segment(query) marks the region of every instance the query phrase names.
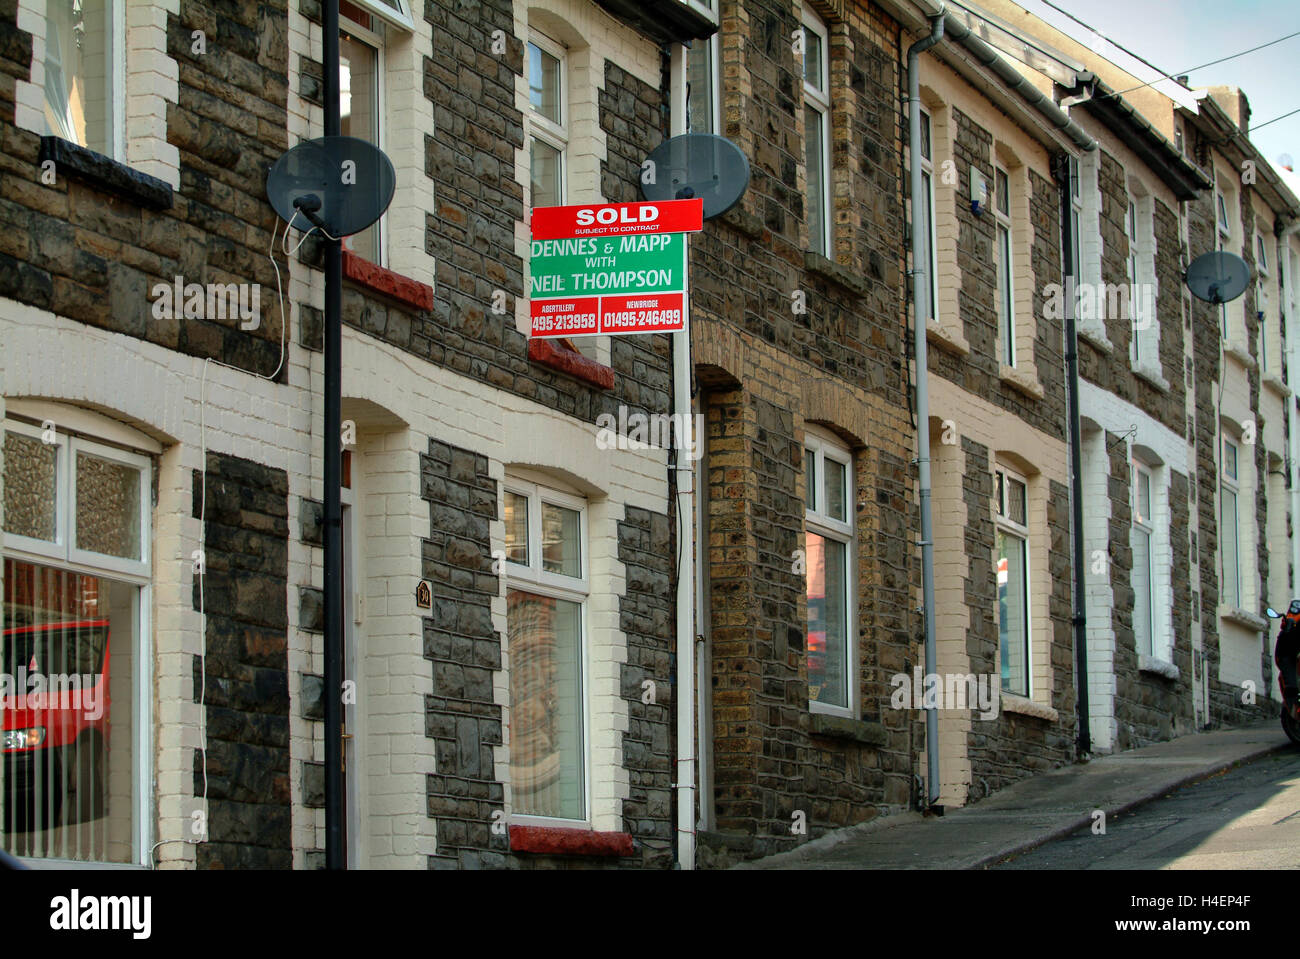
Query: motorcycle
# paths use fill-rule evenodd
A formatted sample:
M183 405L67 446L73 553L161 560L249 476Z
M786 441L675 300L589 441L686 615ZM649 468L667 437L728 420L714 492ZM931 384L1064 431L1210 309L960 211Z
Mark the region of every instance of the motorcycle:
M1265 610L1268 618L1281 620L1275 651L1275 662L1278 668L1278 681L1283 700L1281 715L1281 725L1288 738L1295 744L1300 745L1300 689L1297 682L1297 658L1300 654L1300 598L1291 602L1286 614L1281 614L1270 607Z

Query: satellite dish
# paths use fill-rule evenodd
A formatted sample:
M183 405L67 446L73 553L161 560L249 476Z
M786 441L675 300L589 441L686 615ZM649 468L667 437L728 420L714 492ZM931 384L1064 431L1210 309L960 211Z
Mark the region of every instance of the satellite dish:
M1241 257L1224 251L1213 251L1200 255L1188 265L1184 275L1185 283L1194 296L1214 304L1222 304L1235 299L1243 293L1251 279L1251 269Z
M723 137L710 134L686 134L664 141L647 158L654 180L648 184L642 176L641 192L650 201L703 198L703 218L707 220L721 215L736 205L746 190L750 179L748 160L735 144Z
M304 217L333 237L342 237L358 233L377 221L391 202L395 187L395 171L389 158L374 145L355 137L333 136L301 142L281 156L268 174L266 190L269 201L281 218L291 222L295 216Z

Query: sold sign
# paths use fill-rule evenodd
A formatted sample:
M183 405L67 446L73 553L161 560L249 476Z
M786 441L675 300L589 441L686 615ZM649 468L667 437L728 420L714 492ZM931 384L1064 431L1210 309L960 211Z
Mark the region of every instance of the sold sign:
M665 233L697 232L702 230L702 199L616 204L597 204L534 208L531 224L532 240L543 240Z
M702 230L702 199L539 208L533 210L530 250L530 335L535 338L680 332L686 329L687 233Z

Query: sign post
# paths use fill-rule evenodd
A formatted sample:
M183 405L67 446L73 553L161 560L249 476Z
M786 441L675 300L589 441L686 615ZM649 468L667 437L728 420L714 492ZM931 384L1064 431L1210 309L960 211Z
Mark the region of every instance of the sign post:
M673 421L678 424L677 447L671 458L681 541L694 536L694 469L684 453L694 447L690 363L686 234L703 230L702 198L650 202L540 208L533 211L530 253L530 308L532 337L566 337L666 332L673 335ZM694 869L696 757L694 751L695 610L693 550L679 547L676 591L677 709L678 760L674 785L677 797L678 865L684 869Z

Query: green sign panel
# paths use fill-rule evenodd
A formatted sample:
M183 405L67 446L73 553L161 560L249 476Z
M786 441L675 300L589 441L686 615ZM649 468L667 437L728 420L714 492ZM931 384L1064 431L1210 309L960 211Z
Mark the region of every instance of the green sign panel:
M535 299L671 292L685 291L686 233L624 236L538 240L532 241L530 248L531 285L530 298Z

